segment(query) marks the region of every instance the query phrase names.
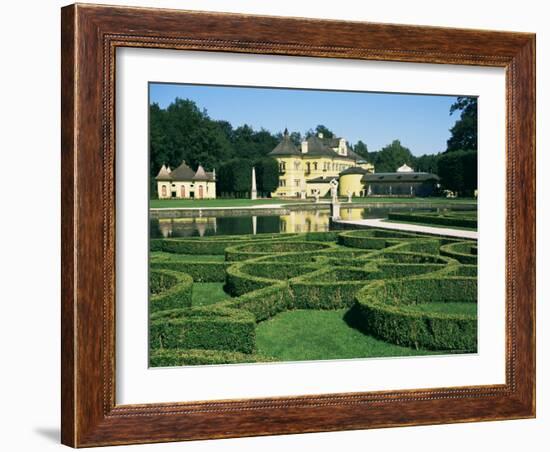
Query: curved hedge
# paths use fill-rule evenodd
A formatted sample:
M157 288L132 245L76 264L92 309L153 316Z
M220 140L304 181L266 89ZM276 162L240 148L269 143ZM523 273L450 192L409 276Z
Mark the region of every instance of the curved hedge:
M464 264L477 264L477 245L475 241L462 241L447 244L442 246L440 250L442 255L450 257Z
M149 276L150 299L149 304L151 312L169 309L186 307L191 306L192 300L192 291L193 281L192 277L185 273L168 270L151 269Z
M305 241L299 241L289 240L287 241L265 241L240 245L226 248L225 253L226 261L240 261L252 259L258 257L280 253L292 253L318 251L333 248L332 244L323 242Z
M200 238L180 238L150 239L150 251L162 251L170 253L183 254L210 255L223 255L226 248L234 245L258 242L266 240L289 240L295 237L297 234L266 234L250 235L228 236L216 236Z
M474 304L477 294L476 242L424 236L417 234L370 229L369 230L285 235L277 239L255 236L241 236L226 238L205 238L206 248L195 246L198 239L161 239L162 252L170 249L176 253L225 255L225 262L208 257L153 254L151 261L151 274L157 275L151 285L155 297L176 287L175 276L185 274L189 282L225 282L224 290L234 298L198 308L168 304L162 310L152 307L150 334L151 365L213 364L264 361L268 358L255 355L255 325L290 309L336 309L349 308L347 320L362 331L398 345L456 352L476 350L477 325ZM191 303L191 290L189 290L185 306Z
M460 313L452 313L438 312L429 308L430 303L447 303L451 304L470 303L477 303L477 279L470 277L451 277L427 278L419 277L374 282L357 293L356 302L350 317L354 326L383 340L399 345L421 348L467 352L475 351L477 347L477 316ZM414 308L420 304L428 304L427 308L424 312Z
M469 215L451 214L445 214L417 213L388 213L388 220L399 221L405 221L432 225L456 227L477 228L477 217L475 218Z

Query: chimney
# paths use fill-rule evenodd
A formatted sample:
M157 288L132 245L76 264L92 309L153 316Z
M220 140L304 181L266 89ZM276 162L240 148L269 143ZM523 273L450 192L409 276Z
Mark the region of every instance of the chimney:
M304 154L308 152L308 143L307 141L303 141L301 144L301 152Z
M318 135L319 138L321 139L325 138L324 137L323 133L319 132Z

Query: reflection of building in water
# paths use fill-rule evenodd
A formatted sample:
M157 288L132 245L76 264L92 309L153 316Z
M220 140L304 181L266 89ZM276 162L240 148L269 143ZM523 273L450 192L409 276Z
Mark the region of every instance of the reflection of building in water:
M215 234L217 227L217 222L215 217L198 217L194 218L185 218L163 219L158 220L159 229L162 236L166 238L173 237L204 236L211 231Z
M292 211L287 215L283 215L280 217L281 227L281 232L293 233L308 232L318 232L327 231L329 227L329 211L312 210L310 211Z
M351 220L359 220L363 219L362 212L363 214L363 209L357 209L359 208L352 209L348 209L342 208L340 212L341 219L344 220L350 221Z

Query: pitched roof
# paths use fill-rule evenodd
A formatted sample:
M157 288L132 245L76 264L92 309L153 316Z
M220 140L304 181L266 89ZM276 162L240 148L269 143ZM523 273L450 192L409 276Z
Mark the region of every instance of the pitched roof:
M310 137L306 140L308 145L307 154L313 156L319 156L334 157L339 155L334 151L326 144L325 145L325 140L318 137L314 135Z
M338 176L326 177L328 176L322 177L324 176L320 176L318 177L306 180L306 184L311 183L330 183L332 179L334 179L338 180L339 178Z
M164 180L171 180L171 175L169 167L167 167L163 164L159 172L155 178L157 180L163 181Z
M284 132L283 139L277 145L268 155L301 155L301 153L291 140L286 128Z
M209 177L202 166L200 164L197 170L192 179L192 180L197 181L204 181L213 179L210 177L212 176Z
M434 180L436 181L440 179L437 175L429 173L421 172L394 172L392 173L368 173L363 176L361 180L363 182L378 183L401 182L421 182L430 180Z
M196 173L186 164L184 160L180 165L170 173L171 179L174 181L191 181Z
M405 163L403 165L398 168L397 168L396 172L414 172L414 170Z
M341 172L340 171L340 176L346 175L349 174L365 174L369 172L369 171L361 167L355 166L353 167L347 168L347 169Z

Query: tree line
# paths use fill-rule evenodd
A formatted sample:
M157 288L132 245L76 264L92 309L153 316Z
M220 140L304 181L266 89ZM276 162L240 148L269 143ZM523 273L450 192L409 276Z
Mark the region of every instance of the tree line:
M206 110L202 110L191 100L177 98L164 110L157 103L150 104L150 172L153 194L156 189L154 178L163 163L175 169L183 160L194 169L200 164L209 172L216 168L218 194L243 194L250 190L252 165L256 170L257 190L268 194L278 187L278 162L267 155L282 139L282 133L274 134L265 129L255 130L247 124L234 128L229 122L210 118ZM450 114L460 110L460 116L451 130L446 150L437 154L415 155L397 139L380 150L369 151L367 145L361 140L354 144L348 142L348 147L374 165L376 172L392 172L404 163L419 171L434 173L440 176L442 187L457 192L461 195L472 195L477 186L477 98L459 96L450 109ZM321 132L327 139L337 136L324 125L319 125L314 129L307 130L303 135L299 132L292 132L290 138L299 148L301 141Z

